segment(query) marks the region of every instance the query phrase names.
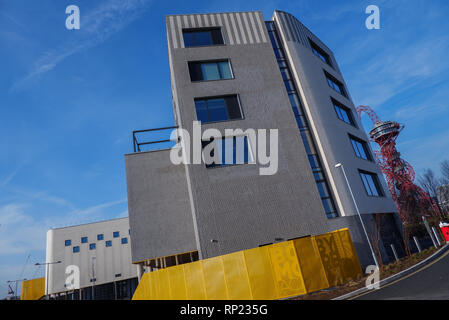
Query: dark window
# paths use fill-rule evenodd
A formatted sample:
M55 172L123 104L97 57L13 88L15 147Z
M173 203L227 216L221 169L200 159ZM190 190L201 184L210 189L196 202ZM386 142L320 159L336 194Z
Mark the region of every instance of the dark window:
M198 120L205 123L209 122L230 120L235 119L243 119L242 114L237 95L232 95L230 96L209 98L195 99L195 104L197 116Z
M253 158L251 152L249 148L248 140L247 136L235 136L222 139L213 139L209 141L202 141L203 149L203 158L206 152L209 152L211 159L216 159L211 163L206 163L206 168L230 165L253 163ZM207 150L204 149L208 146L209 146ZM214 155L216 151L218 154Z
M319 46L310 39L309 40L313 53L317 56L324 62L330 66L332 66L329 54L327 53Z
M97 240L103 240L104 239L104 235L102 234L98 234L97 236Z
M70 246L71 244L71 240L65 240L65 246Z
M383 196L382 188L381 187L378 178L376 174L360 170L359 171L360 175L364 185L366 191L369 196L377 196L375 197Z
M73 249L73 253L77 253L80 252L80 247L78 246L74 246Z
M81 243L87 243L88 241L88 237L82 237L81 239Z
M367 143L366 142L351 135L349 135L350 140L354 150L357 157L367 160L372 160Z
M183 29L184 47L192 47L212 45L217 45L224 44L222 34L220 28L202 28L198 29Z
M329 72L324 71L327 79L328 85L343 96L347 97L346 91L345 90L343 84L334 77L328 73Z
M188 63L191 81L214 80L225 79L229 79L233 78L230 65L229 60L221 60L217 61L192 62Z
M121 273L117 273L119 274L115 274L115 277L121 277Z
M107 247L111 247L112 245L112 241L111 240L107 240L105 243L106 248Z
M91 243L90 245L89 243L89 249L92 250L96 249L96 244L95 243Z
M339 119L345 122L354 126L355 126L355 124L354 119L353 119L351 110L347 107L337 101L333 99L331 99L335 110Z
M128 238L122 238L121 241L122 244L127 244L128 242Z
M114 233L113 231L113 237L115 238L119 237L120 234L119 231L115 231Z

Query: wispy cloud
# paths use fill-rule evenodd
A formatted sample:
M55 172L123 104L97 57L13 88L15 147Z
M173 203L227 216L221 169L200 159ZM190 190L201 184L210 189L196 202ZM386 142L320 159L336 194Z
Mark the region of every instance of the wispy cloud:
M107 40L109 37L118 32L137 19L148 9L151 0L111 0L103 2L90 12L85 13L81 13L81 29L72 32L76 32L73 38L58 45L56 49L52 49L45 52L36 60L32 69L24 77L13 83L9 91L15 91L36 78L55 68L56 66L67 58L81 51L95 46Z

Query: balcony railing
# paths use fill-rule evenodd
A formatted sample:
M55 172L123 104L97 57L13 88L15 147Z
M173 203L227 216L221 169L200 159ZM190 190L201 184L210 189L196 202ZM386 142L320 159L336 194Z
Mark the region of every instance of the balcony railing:
M145 133L152 132L157 132L161 131L177 129L179 127L177 126L171 126L169 127L156 128L152 129L138 130L133 131L133 143L134 153L138 152L142 152L141 146L150 145L152 145L164 143L168 143L174 141L178 142L177 141L177 140L170 139L154 140L148 140L148 138L144 140L142 141L144 142L139 142L138 137L138 135Z

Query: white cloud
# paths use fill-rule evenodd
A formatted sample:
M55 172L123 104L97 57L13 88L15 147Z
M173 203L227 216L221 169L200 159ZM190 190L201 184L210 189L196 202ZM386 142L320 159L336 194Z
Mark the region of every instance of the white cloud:
M75 31L74 39L62 43L55 49L51 49L45 52L35 61L34 66L27 75L17 81L11 86L10 91L15 91L32 80L42 75L51 70L68 57L88 48L93 47L107 40L110 36L124 28L137 19L147 10L150 0L112 0L103 2L93 10L91 12L81 13L81 28Z

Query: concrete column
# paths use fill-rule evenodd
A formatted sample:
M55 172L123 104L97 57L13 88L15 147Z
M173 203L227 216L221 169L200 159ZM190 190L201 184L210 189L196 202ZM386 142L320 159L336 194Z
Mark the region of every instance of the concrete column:
M139 283L144 273L144 269L141 263L140 263L136 265L137 269L138 282L139 280Z

